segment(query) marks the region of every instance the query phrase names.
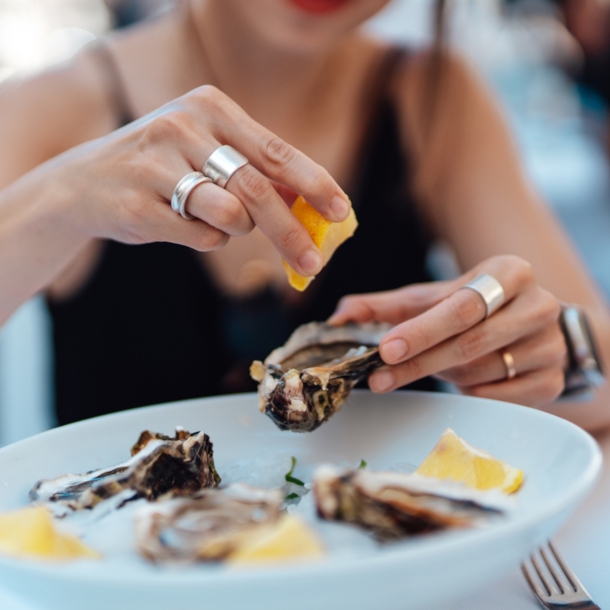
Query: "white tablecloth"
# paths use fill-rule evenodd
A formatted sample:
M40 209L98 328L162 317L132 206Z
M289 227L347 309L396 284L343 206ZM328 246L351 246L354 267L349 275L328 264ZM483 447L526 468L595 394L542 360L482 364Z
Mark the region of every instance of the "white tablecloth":
M610 609L610 466L610 432L597 437L604 456L604 469L597 487L587 500L554 538L556 545L588 590L595 602L602 608ZM500 581L486 585L480 590L464 599L445 604L433 610L538 610L540 607L532 596L521 574L519 567L515 566L514 570ZM5 610L45 610L29 605L0 588L0 609Z

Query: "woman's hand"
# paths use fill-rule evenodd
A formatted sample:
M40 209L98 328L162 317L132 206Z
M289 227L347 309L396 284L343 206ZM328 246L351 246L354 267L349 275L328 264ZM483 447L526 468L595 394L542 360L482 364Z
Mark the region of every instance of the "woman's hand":
M347 296L341 300L334 315L328 320L335 325L348 322L385 321L396 325L380 342L380 354L388 366L375 371L369 378L369 385L374 392L387 392L432 374L455 384L465 394L508 401L530 406L539 406L552 402L564 389L564 369L566 362L566 346L558 321L561 306L556 298L538 285L532 268L526 261L514 256L497 256L486 260L456 280L415 285L384 293ZM505 302L501 309L485 320L486 306L481 296L473 290L459 289L481 274L489 274L499 281L505 291ZM517 374L515 378L508 380L506 367L501 352L505 348L513 357Z
M293 268L303 275L314 275L322 268L322 256L307 232L290 211L271 181L301 194L329 220L340 221L348 217L349 199L324 169L254 121L236 104L214 87L204 86L186 95L107 137L74 149L52 161L51 165L70 186L76 205L71 209L78 226L91 236L109 238L128 243L167 241L185 245L200 251L214 250L225 244L230 237L248 233L256 224ZM228 143L249 159L249 164L239 169L224 189L212 183L201 184L190 194L186 210L198 220L190 223L171 210L169 203L174 189L183 176L194 171L200 171L208 157L220 146Z

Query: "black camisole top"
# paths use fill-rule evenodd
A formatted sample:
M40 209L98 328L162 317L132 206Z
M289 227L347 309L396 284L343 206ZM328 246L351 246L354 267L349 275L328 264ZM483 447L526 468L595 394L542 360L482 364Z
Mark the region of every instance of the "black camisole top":
M256 384L248 378L247 370L252 359L264 359L271 350L283 344L292 330L304 322L327 319L343 295L387 290L431 279L425 268L429 240L414 205L404 151L400 142L397 112L386 88L404 51L392 49L370 90L370 116L356 173L358 177L350 196L360 224L354 236L339 248L328 265L309 287L300 306L288 306L271 288L245 301L224 296L202 264L199 254L183 246L162 243L134 246L108 241L90 278L78 292L64 301L47 301L53 323L55 404L58 423L64 424L90 417L149 404L256 389ZM418 389L436 389L431 378L413 384Z

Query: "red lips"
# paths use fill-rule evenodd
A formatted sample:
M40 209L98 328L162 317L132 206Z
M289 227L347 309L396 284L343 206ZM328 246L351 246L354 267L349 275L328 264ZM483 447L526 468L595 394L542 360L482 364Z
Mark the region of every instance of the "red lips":
M293 5L304 11L315 14L323 14L335 11L341 8L347 4L350 0L289 0Z

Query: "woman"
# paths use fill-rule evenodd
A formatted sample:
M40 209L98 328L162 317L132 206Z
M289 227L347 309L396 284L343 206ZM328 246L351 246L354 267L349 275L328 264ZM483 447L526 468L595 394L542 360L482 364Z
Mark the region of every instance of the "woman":
M559 299L585 307L605 359L610 358L610 316L554 220L526 183L504 124L486 90L460 61L429 53L410 55L367 36L357 27L388 3L382 0L191 0L166 16L120 35L59 69L4 88L0 101L0 287L0 319L4 320L17 305L37 291L46 289L54 321L57 409L60 422L149 403L240 389L248 361L280 343L296 323L329 316L340 297L419 284L402 292L349 298L333 320L378 318L401 324L383 341L382 354L389 367L371 377L371 388L383 392L412 380L429 389L429 374L456 381L468 392L550 409L591 428L610 423L607 389L586 406L552 405L562 391L567 348L559 325ZM315 276L322 267L320 253L277 193L302 193L328 220L339 221L348 215L350 193L361 227L301 298L287 289L277 250L298 272ZM220 145L228 144L249 159L224 186L207 182L190 192L185 212L194 222L175 214L168 203L180 179L201 167ZM448 240L467 274L455 282L427 284L424 258L431 237ZM503 286L508 304L487 321L483 302L474 291L458 289L481 272L495 277Z

